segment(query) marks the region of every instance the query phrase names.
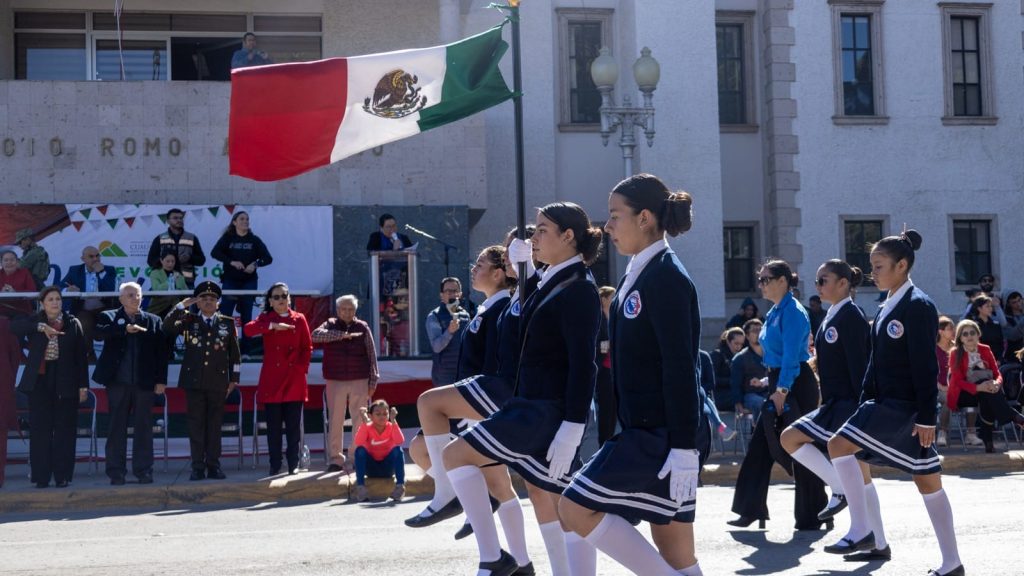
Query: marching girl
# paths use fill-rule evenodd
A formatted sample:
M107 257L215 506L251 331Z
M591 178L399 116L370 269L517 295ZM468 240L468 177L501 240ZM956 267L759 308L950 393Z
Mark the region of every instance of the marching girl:
M834 468L827 458L827 443L834 433L857 409L868 358L870 327L862 312L851 299L851 292L864 280L861 270L841 260L834 259L826 262L818 269L815 283L821 299L831 304L814 340L822 402L819 408L805 415L784 430L781 436L781 444L792 457L830 486L832 496L827 506L817 514L818 519L824 521L830 519L846 507L846 500Z
M847 500L851 519L850 531L837 543L826 547L825 552L844 554L877 550L880 535L873 532L868 503L871 479L868 464L887 465L910 473L923 498L938 541L942 557L942 566L928 573L932 576L952 576L965 574L958 553L951 506L941 484L939 457L934 446L937 392L936 381L938 370L934 346L938 315L930 298L913 284L909 277L922 237L913 229L899 235L886 237L873 246L870 256L873 278L879 289L888 291L888 297L876 315L871 332L872 351L863 384L862 404L829 442L829 452Z
M789 457L779 449L780 456L772 452L772 444L777 438L779 421L809 413L818 407L819 397L818 384L808 362L810 355L809 350L810 324L807 313L790 291L797 283L797 276L786 261L770 260L759 269L757 281L763 296L774 304L767 314L759 339L763 352L763 362L767 368L770 395L755 422L755 427L737 479L732 508L740 517L726 523L739 527L747 527L757 520L761 529L768 518L767 498L773 459ZM823 484L820 479L801 465L794 465L794 513L797 530L816 530L825 522L830 527L832 520L818 520L818 512L827 505Z
M673 193L655 176L641 173L617 184L609 198L609 219L605 229L621 254L633 255L611 307L609 325L613 377L622 432L604 443L564 492L558 508L563 522L589 543L638 575L701 575L695 554L693 528L699 461L696 438L699 421L703 416L697 376L700 317L695 286L666 241L665 235L676 236L691 229L691 197L685 192ZM625 518L648 520L656 548Z
M522 343L513 398L445 448L443 458L453 487L474 530L480 554L479 576L509 576L519 568L516 559L500 548L481 467L498 461L513 468L531 485L544 491L554 506L579 464L578 451L596 384L596 351L601 312L597 289L586 267L598 256L602 235L579 205L558 202L539 209L532 244L535 258L548 266L535 291L527 299L520 316ZM570 532L565 535L565 551L572 574L596 574L596 549ZM520 258L512 253L513 262Z

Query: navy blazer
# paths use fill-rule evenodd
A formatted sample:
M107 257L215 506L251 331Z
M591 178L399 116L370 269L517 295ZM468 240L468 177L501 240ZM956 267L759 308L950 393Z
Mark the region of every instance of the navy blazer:
M491 307L479 314L471 320L468 327L462 334L459 352L457 380L480 374L489 375L496 375L498 366L498 354L497 350L498 334L498 319L511 300L507 296L495 301Z
M822 323L815 337L815 347L819 380L823 403L835 399L857 400L861 395L861 389L868 361L870 345L870 327L862 312L851 300L843 306L827 324Z
M698 378L699 365L700 313L696 289L686 270L670 248L654 256L640 274L627 294L617 293L610 310L611 362L618 403L619 418L624 428L668 428L671 448L696 449L696 434L702 412Z
M384 237L383 233L376 231L369 236L366 248L367 251L384 251L392 249L392 240ZM413 243L410 238L406 235L398 233L399 239L402 243L401 249L405 249L411 247Z
M558 271L528 298L521 314L522 351L519 360L518 378L516 395L527 399L553 401L563 409L563 420L576 423L586 423L596 387L597 367L595 359L601 311L597 288L585 265L580 261Z
M935 351L935 338L938 328L938 314L935 305L926 294L915 286L905 294L879 327L871 332L871 354L863 384L862 400L884 400L888 398L915 403L917 410L915 423L925 426L935 426L936 416L938 363ZM875 316L876 324L881 310Z
M104 341L103 349L97 361L93 376L94 381L105 386L115 386L120 384L117 380L120 364L124 357L130 339L137 339L139 343L138 359L134 379L135 385L142 389L153 389L156 384L166 384L170 351L160 317L140 310L136 325L146 328L145 332L129 334L126 329L129 320L122 306L116 309L104 311L98 316L94 331L95 337Z
M78 287L80 291L86 291L86 276L84 264L80 264L69 267L68 271L60 283L60 288L65 288L70 285ZM116 270L114 267L105 265L100 277L98 279L98 291L103 292L112 292L117 291L116 280ZM79 298L69 299L65 304L65 309L75 312L81 309L83 301Z
M514 382L518 373L519 358L522 349L520 335L521 302L519 289L523 290L522 294L527 298L536 290L540 279L538 275L534 273L525 283L521 283L497 319L497 340L496 344L497 362L497 375Z

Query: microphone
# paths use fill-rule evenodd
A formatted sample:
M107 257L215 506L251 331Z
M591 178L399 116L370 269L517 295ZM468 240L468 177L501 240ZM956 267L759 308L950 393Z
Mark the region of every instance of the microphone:
M413 232L430 239L439 240L430 234L418 229L410 224L405 224L406 229Z

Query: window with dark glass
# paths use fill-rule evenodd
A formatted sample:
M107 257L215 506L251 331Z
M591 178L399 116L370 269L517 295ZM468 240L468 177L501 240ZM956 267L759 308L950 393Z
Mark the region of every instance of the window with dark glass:
M718 74L718 84L719 118L720 124L743 124L747 122L743 59L743 24L716 24L716 43Z
M599 109L601 105L601 96L593 82L590 73L591 62L599 55L602 44L602 21L570 21L568 25L568 49L570 84L569 93L570 122L574 124L595 124L600 122Z
M954 261L956 284L961 285L973 285L981 275L992 273L992 259L990 235L991 222L987 220L953 220Z
M24 80L86 80L87 62L85 34L41 33L16 33L15 38L15 79Z
M754 287L754 272L753 227L724 227L723 242L725 281L725 288L727 292L751 292Z
M843 14L841 17L842 75L844 102L844 114L850 116L875 115L873 70L871 38L871 16L867 14Z
M979 17L953 16L950 20L950 37L954 109L954 116L979 116L983 115L979 30Z
M865 275L864 285L873 285L870 276L871 267L870 260L870 250L872 245L882 239L883 222L879 220L846 220L844 224L845 259L850 265L859 267Z

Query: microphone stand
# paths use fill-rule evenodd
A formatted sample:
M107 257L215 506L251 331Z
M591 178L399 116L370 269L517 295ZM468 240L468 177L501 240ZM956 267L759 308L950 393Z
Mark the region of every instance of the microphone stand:
M458 251L458 247L448 243L428 233L418 229L406 223L405 229L423 237L434 241L442 245L444 249L444 255L445 275L446 277L450 276L449 267L449 256L450 250Z

